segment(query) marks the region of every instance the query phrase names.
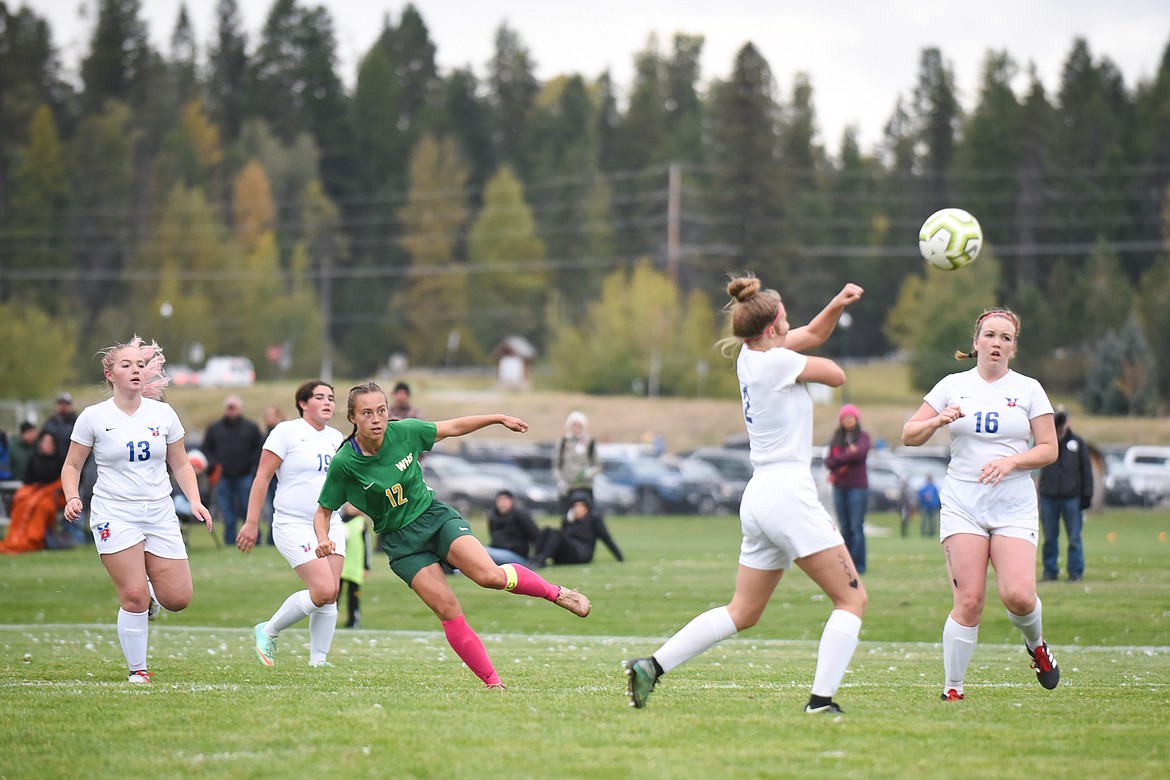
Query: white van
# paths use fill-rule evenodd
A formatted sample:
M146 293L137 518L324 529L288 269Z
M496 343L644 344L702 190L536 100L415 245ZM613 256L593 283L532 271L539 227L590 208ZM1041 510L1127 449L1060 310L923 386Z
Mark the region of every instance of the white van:
M215 356L208 359L203 369L199 374L199 385L206 387L244 387L254 385L256 377L252 361L248 357L230 356Z
M1126 450L1122 464L1129 473L1133 488L1140 494L1148 497L1150 503L1158 503L1170 497L1170 447L1161 446L1133 445Z

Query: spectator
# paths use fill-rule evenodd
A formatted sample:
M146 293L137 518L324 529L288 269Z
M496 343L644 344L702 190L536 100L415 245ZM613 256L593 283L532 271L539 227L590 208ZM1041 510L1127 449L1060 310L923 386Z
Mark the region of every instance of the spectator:
M58 452L66 453L70 445L70 438L78 416L73 407L73 400L71 394L67 392L63 392L57 395L54 414L43 424L43 430L48 431L56 439Z
M342 509L343 522L346 530L346 555L341 574L341 588L346 591L347 620L343 627L355 629L360 628L361 618L360 603L362 586L371 568L369 537L370 519L347 504Z
M839 411L839 424L830 441L824 464L829 470L829 481L832 486L833 499L839 527L858 573L863 575L866 571L866 549L864 525L869 493L866 461L870 447L870 436L861 429L859 409L853 404L844 404Z
M590 563L594 556L596 543L599 539L610 551L619 562L624 561L624 557L612 537L602 517L593 511L590 497L583 492L573 495L569 510L562 522L560 529L550 528L541 529L536 545L536 552L529 564L530 568L540 568L551 558L555 564L581 564Z
M9 437L6 431L0 430L0 480L8 480L14 478L15 475L11 464L10 445Z
M530 559L532 547L540 532L530 513L516 504L512 492L508 490L501 490L496 496L494 506L488 517L489 544L485 549L496 564L501 565L508 563L523 564Z
M238 520L246 514L248 497L259 461L264 440L258 425L242 415L243 402L239 396L230 395L224 401L224 416L209 427L202 443L202 449L213 471L217 471L216 498L224 530L224 545L235 545Z
M931 475L927 475L925 483L917 490L917 502L920 515L920 531L922 537L933 537L938 531L937 521L938 513L941 508L941 500L939 490Z
M584 493L593 504L593 485L596 475L603 469L597 452L596 440L588 434L588 420L583 412L573 411L566 418L564 435L554 444L553 471L560 497L560 511L563 516L570 508L570 495Z
M1043 537L1042 556L1044 581L1058 580L1060 522L1062 515L1068 540L1066 564L1069 582L1082 580L1085 562L1082 544L1083 511L1090 507L1093 495L1093 478L1090 454L1084 440L1070 429L1068 410L1058 406L1053 417L1059 442L1057 460L1041 469L1039 483L1039 506Z
M418 407L414 406L411 397L411 388L407 383L399 381L393 389L389 411L390 419L422 419L422 412Z
M18 437L10 442L10 458L12 479L23 479L25 468L35 450L35 443L38 437L38 430L35 424L25 421L20 424Z
M46 540L56 524L57 514L64 506L64 496L61 490L61 469L65 459L57 449L55 437L49 432L43 430L37 438L33 455L29 458L22 476L23 484L13 496L8 534L0 545L0 552L10 554L36 551L46 548Z

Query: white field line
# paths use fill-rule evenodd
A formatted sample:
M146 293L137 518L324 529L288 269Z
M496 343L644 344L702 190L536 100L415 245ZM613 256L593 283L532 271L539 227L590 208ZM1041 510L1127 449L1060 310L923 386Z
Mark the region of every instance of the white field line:
M650 637L625 635L573 635L476 632L484 639L499 642L517 641L538 644L648 645L665 641L667 636ZM1118 653L1154 655L1170 654L1170 646L1159 646L1054 644L1053 648L1061 654L1087 652L1114 654ZM336 635L335 641L348 637L359 638L396 638L409 641L430 640L444 641L442 631L427 631L384 629L346 629ZM0 632L11 631L32 634L48 631L85 631L116 632L116 625L112 623L83 624L38 623L34 624L0 624ZM212 626L160 625L156 623L150 627L151 633L181 634L242 635L250 645L252 626ZM724 640L722 646L752 645L763 646L809 646L817 644L817 640L774 639L754 638L748 635ZM887 648L916 648L936 650L942 646L940 642L862 641L858 647L868 652L878 652ZM978 647L1015 649L1022 646L1022 642L995 644L981 641ZM282 634L308 634L308 628L296 627L285 630Z

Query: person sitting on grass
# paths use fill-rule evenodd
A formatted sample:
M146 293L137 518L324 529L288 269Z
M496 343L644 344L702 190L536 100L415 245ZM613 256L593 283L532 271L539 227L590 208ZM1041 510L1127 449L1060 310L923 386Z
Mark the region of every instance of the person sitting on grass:
M624 561L623 555L611 535L601 515L593 511L588 494L583 493L572 496L570 508L559 528L542 528L538 537L535 554L529 563L530 567L539 568L551 558L555 564L586 564L593 560L596 544L600 540L610 551L619 562Z

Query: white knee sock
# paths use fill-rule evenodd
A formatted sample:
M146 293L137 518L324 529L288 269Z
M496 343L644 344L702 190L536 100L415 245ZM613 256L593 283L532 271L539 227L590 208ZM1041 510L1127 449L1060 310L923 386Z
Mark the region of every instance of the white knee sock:
M836 609L831 614L824 628L818 649L817 665L812 688L812 694L818 696L832 697L839 687L859 640L859 633L862 623L861 618L844 610Z
M338 612L336 603L329 603L316 608L309 616L310 648L310 665L314 665L325 661L329 652L337 623Z
M943 637L944 670L945 678L944 691L954 689L962 694L965 674L971 660L978 635L978 624L969 627L958 624L949 615L944 626Z
M305 589L291 594L267 622L264 630L268 636L274 638L284 629L295 624L315 611L316 607L310 598L309 591Z
M708 611L697 616L667 641L653 656L665 673L709 649L719 642L731 637L737 633L734 623L725 605Z
M1007 612L1009 619L1023 634L1028 649L1033 650L1042 643L1042 604L1037 596L1035 608L1030 614L1021 616L1013 614L1010 610Z
M117 630L121 646L126 659L129 671L145 670L147 666L148 632L148 612L132 613L120 608L117 619Z

